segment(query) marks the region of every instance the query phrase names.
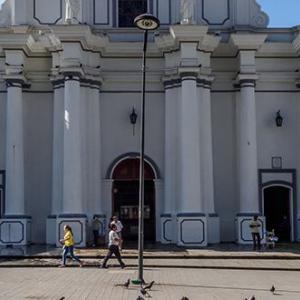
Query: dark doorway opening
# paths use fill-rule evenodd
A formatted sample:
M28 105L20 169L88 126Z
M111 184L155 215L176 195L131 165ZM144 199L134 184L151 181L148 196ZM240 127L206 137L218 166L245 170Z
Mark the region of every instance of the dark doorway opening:
M291 242L291 221L290 217L291 213L290 200L290 189L285 187L279 186L274 186L264 189L264 214L266 218L266 227L267 231L275 230L275 235L279 237L279 242Z
M133 158L129 158L119 163L113 173L113 178L114 180L112 194L113 192L113 204L112 208L113 214L117 215L121 221L124 227L122 233L125 241L138 241L138 217L139 195L139 159ZM154 183L155 175L150 165L145 161L145 173L144 196L144 240L150 242L155 242L155 188Z

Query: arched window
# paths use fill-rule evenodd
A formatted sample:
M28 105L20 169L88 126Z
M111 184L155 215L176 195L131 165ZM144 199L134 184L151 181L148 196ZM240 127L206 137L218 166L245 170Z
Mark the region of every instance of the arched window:
M134 26L133 22L135 17L143 13L147 13L147 0L119 0L118 3L118 21L119 27L134 27Z

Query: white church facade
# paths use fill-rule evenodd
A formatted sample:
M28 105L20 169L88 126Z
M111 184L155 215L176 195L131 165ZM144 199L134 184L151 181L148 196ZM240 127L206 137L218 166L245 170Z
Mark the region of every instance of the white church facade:
M257 214L262 225L261 234L274 228L281 241L300 241L300 156L300 27L277 29L267 28L268 17L254 0L66 0L5 0L0 15L0 245L58 244L64 224L70 224L74 230L77 247L89 245L92 218L97 215L101 222L101 234L105 236L111 215L117 214L125 226L124 232L125 240L137 239L139 151L141 84L142 32L133 26L134 17L146 11L158 17L162 23L158 31L150 33L147 56L145 142L145 240L188 247L224 242L251 243L249 223L253 215Z

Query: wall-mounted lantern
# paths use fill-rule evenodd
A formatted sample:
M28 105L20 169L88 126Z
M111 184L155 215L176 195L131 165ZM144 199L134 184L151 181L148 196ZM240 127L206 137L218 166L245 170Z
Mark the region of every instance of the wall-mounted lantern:
M276 126L278 127L282 127L283 122L283 118L280 113L280 110L278 110L276 114L275 123L276 121Z
M130 121L133 126L133 135L135 135L135 125L137 121L137 117L138 117L134 107L133 106L130 116Z

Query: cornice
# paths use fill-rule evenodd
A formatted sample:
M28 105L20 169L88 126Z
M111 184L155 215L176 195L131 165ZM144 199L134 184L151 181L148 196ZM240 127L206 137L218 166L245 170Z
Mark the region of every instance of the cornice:
M294 48L297 52L298 54L300 51L300 34L298 31L298 33L292 43L292 44Z

